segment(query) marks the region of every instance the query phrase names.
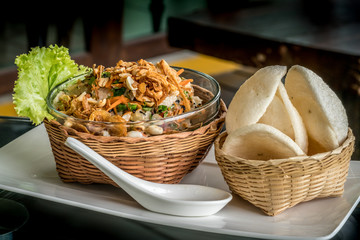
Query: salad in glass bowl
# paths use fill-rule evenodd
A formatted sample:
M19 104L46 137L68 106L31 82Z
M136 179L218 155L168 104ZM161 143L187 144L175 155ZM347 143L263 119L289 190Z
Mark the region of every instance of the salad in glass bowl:
M73 77L51 90L47 98L49 113L59 122L65 126L73 128L79 131L101 136L138 137L144 137L193 130L207 124L215 118L219 110L220 91L219 84L211 76L189 69L170 67L166 61L162 60L155 64L142 59L136 62L126 62L121 60L113 67L98 66L94 65L88 73Z

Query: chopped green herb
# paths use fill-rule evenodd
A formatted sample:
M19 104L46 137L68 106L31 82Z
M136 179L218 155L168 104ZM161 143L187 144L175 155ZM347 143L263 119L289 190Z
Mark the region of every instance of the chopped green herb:
M168 110L168 107L164 105L159 105L157 111L159 113L160 113L164 112Z
M157 109L157 113L163 116L163 117L167 117L168 113L168 107L164 105L159 105Z
M93 85L96 79L96 78L93 74L88 80L90 85Z
M114 94L114 96L120 96L124 94L126 90L126 88L124 87L122 87L118 89L113 88L112 90Z
M192 98L187 90L184 90L184 93L187 99L192 100Z
M129 110L134 111L137 109L137 105L135 104L128 103L128 106Z
M118 112L121 112L127 109L127 108L126 104L122 104L122 103L116 106Z
M145 111L152 111L152 108L150 107L144 106L141 108Z
M103 72L102 75L103 78L109 78L111 75L111 73L109 72Z

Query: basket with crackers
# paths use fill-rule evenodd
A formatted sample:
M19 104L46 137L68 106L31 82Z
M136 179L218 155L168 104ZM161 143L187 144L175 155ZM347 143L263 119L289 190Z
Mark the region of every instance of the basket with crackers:
M215 141L215 151L216 159L226 182L232 192L259 208L267 215L274 216L300 203L317 198L342 196L344 189L344 185L348 173L349 165L354 148L354 135L349 127L345 109L340 100L321 77L303 66L296 65L287 70L286 66L269 66L260 69L240 86L229 106L225 122L226 126L226 131L220 134Z

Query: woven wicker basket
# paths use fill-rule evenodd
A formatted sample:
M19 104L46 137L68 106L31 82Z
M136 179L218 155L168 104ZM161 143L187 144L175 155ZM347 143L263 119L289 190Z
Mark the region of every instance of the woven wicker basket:
M71 128L67 128L56 121L44 121L49 138L56 164L56 168L59 176L63 182L77 182L85 184L100 183L117 185L93 165L64 144L68 136L73 137L81 141L93 149L111 162L125 171L137 177L150 181L160 183L178 183L185 175L193 170L204 158L213 142L223 127L226 113L226 104L220 99L220 109L216 118L210 123L202 127L190 132L183 132L165 135L142 138L118 137L110 137L96 136L86 133L79 132Z
M348 136L345 142L338 148L332 151L305 157L296 157L288 159L278 159L265 161L259 160L249 160L227 155L222 151L222 147L227 135L226 131L220 134L214 142L216 159L224 177L231 191L259 208L268 215L274 216L299 203L311 200L317 198L342 196L344 189L344 185L348 172L349 165L354 148L355 139L350 128L349 128Z

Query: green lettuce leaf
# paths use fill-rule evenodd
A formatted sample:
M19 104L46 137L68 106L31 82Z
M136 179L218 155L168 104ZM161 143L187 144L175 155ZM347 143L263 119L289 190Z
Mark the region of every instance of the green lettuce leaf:
M62 46L52 45L48 47L35 47L27 54L23 54L16 57L15 62L18 69L18 77L15 82L14 89L13 100L17 114L23 117L28 117L36 125L40 124L46 117L50 121L54 117L48 113L46 98L51 89L70 78L71 77L84 73L89 70L89 68L75 63L71 58L69 54L69 50Z

